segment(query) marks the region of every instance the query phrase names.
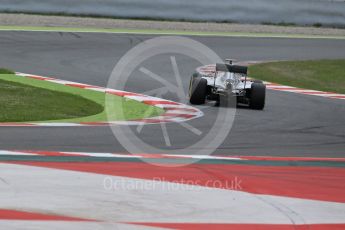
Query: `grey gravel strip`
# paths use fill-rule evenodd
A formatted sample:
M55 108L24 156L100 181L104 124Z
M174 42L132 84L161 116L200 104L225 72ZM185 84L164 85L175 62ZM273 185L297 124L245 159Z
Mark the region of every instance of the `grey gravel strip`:
M207 32L229 32L252 33L264 33L287 34L316 35L341 36L345 36L345 29L322 28L306 27L279 26L269 25L258 25L246 24L224 23L186 22L157 21L143 20L110 19L100 18L72 17L68 16L48 16L38 15L16 14L0 14L0 26L37 26L60 27L77 27L98 28L117 29L121 28L126 29L170 30Z

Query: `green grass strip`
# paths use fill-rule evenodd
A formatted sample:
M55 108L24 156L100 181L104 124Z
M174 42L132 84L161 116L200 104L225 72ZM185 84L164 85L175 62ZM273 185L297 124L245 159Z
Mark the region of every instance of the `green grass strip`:
M12 74L0 74L0 79L7 82L18 83L25 85L29 88L29 86L33 87L37 90L43 89L55 92L64 93L64 96L68 95L80 97L85 100L92 102L92 106L86 105L89 115L87 116L69 117L64 119L60 119L53 117L61 111L55 110L48 110L46 106L51 103L54 104L64 105L67 107L71 107L78 106L78 103L60 96L60 94L45 101L46 105L36 103L43 95L38 94L34 97L30 97L31 105L27 105L28 101L25 102L18 105L12 104L12 113L8 112L7 115L2 109L2 113L7 119L0 120L2 122L6 122L10 121L17 122L29 121L52 122L102 122L111 121L116 121L138 119L160 115L164 110L159 108L150 106L136 101L113 95L108 95L114 104L114 108L121 106L123 114L113 110L111 117L108 117L104 109L105 103L105 94L106 93L72 87L50 82L16 76ZM34 113L38 114L38 111L42 112L47 115L51 112L54 116L49 117L49 119L43 119L39 116L28 119L23 117L27 113ZM6 93L7 98L11 98L12 101L18 100L12 96L14 95L23 97L23 94L17 91L23 91L19 88ZM14 113L23 118L17 119L13 118L9 120L9 116ZM26 93L25 96L31 96ZM96 114L94 108L96 108L97 112ZM146 113L149 109L150 113ZM32 93L32 87L30 92Z
M0 68L0 74L14 74L14 71L7 69L4 68Z
M44 89L24 84L8 81L0 80L0 105L1 109L0 118L0 122L35 121L61 119L70 119L97 114L103 111L103 107L99 104L80 96L67 93Z
M317 35L291 34L277 33L261 33L229 32L203 32L187 30L170 30L148 29L142 29L110 28L83 28L61 27L46 27L40 26L36 27L28 26L0 26L0 31L28 31L63 32L77 32L100 33L113 33L136 34L159 35L176 35L199 36L208 36L241 37L256 37L291 38L305 38L328 39L345 39L345 36L339 36Z
M250 77L284 85L292 86L301 88L325 91L328 92L345 93L345 60L314 60L312 61L293 61L273 62L254 65L249 67Z

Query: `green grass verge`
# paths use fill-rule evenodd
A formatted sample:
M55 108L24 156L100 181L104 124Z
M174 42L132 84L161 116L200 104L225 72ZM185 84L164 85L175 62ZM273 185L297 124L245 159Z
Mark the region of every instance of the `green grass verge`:
M0 31L36 31L59 32L77 32L100 33L114 33L137 34L160 35L168 35L205 36L244 37L265 37L288 38L306 38L329 39L345 39L345 36L338 36L316 35L293 34L275 33L255 33L233 32L205 32L182 30L169 30L147 29L135 29L117 28L113 29L107 28L83 28L61 27L47 27L41 26L37 27L25 26L0 26Z
M340 93L345 93L345 60L317 60L313 61L290 61L274 62L254 65L249 67L249 76L253 78L295 87L325 91Z
M105 103L105 93L66 86L59 84L22 77L18 77L12 74L0 74L0 86L2 92L0 102L1 111L0 122L6 122L10 121L15 122L31 121L50 122L100 122L113 121L139 119L146 117L156 116L164 112L162 109L157 108L133 100L129 100L114 95L110 95L112 103L114 103L114 108L121 106L122 113L117 112L117 110L112 111L111 117L108 117L104 109ZM63 112L77 105L78 112L72 116L64 114ZM29 119L27 115L29 113L33 114ZM6 110L3 109L3 105L6 105ZM6 92L1 88L7 88ZM16 116L16 118L11 118L10 116ZM41 112L45 116L40 116ZM150 113L146 113L149 109ZM55 104L55 106L50 105Z
M4 68L0 68L0 74L14 74L14 71L7 69Z
M1 109L0 118L1 123L2 122L35 121L61 119L69 119L97 114L103 111L103 107L99 104L80 96L74 95L67 93L49 90L15 82L0 80L0 105Z

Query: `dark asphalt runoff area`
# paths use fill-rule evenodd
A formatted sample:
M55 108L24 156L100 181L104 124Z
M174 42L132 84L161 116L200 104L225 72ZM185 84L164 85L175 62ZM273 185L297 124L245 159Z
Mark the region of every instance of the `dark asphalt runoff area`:
M243 108L237 109L234 123L230 132L221 146L215 150L215 154L235 155L298 156L329 157L345 157L345 101L305 95L267 90L266 110L256 111ZM155 36L143 35L88 33L29 32L9 32L1 31L0 36L0 66L10 68L16 71L47 76L105 87L115 65L125 53L136 45ZM242 61L322 59L332 59L345 58L345 40L319 39L255 38L229 37L191 37L212 49L223 59L230 57ZM109 127L0 127L0 150L42 150L104 152L122 152L126 151L114 136ZM182 149L200 138L181 126L169 123L166 128L171 136L172 149L181 149L181 154L189 154ZM147 61L144 66L173 84L175 82L168 54ZM135 71L132 80L129 81L127 90L140 93L158 87L159 84ZM142 134L144 141L157 147L165 147L160 125L144 126ZM186 57L175 56L180 68L183 86L187 92L190 76L197 64ZM204 108L205 117L188 122L205 134L210 128L215 115L215 107ZM175 100L174 95L166 94L163 98Z

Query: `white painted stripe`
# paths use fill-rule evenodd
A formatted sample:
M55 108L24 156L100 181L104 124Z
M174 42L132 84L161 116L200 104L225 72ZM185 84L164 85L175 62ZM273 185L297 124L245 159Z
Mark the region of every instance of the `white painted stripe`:
M96 91L100 92L104 92L107 90L104 88L94 88L86 87L85 89Z
M85 156L100 157L107 157L111 156L111 153L93 153L77 152L60 152L63 154L67 154L73 156ZM44 153L43 154L44 156Z
M142 156L136 155L132 154L134 155L130 155L126 154L128 155L124 154L113 154L112 153L113 157L122 158L144 158Z
M148 100L148 98L144 96L125 96L125 98L126 98L137 101L141 102L145 100Z
M298 93L306 93L304 94L311 93L322 93L321 91L311 90L302 89L296 88L292 88L284 89L282 88L276 89L276 87L267 87L267 89L282 91L286 91Z
M141 125L148 124L147 122L143 121L117 121L115 122L109 122L110 125Z
M336 160L341 161L345 159L343 158L301 158L295 157L290 158L266 156L226 156L204 155L200 155L168 154L154 154L156 158L163 158L167 157L171 158L183 158L204 159L227 160L260 160L260 158L282 161L301 161L310 160L325 161ZM49 152L57 155L61 154L62 155L67 154L72 156L76 156L78 155L82 156L101 157L127 158L152 158L153 154L137 154L121 153L106 153L98 152L100 153L94 152L61 152ZM30 151L30 153L27 151L21 152L23 151L16 151L0 150L0 155L39 155L43 156L48 155L44 152L40 151Z
M70 84L75 84L87 86L88 85L83 84L70 81L56 79L50 80L49 79L47 80L46 81L54 83L63 84L63 85Z
M324 93L322 91L310 90L295 88L297 89L292 90L295 92L298 93L307 93L305 94L311 93L309 94L318 93Z
M288 92L297 93L298 94L302 94L309 95L309 93L307 92L304 91L306 90L291 89L281 89L278 91ZM311 93L310 95L312 95Z
M145 100L150 101L160 101L164 100L165 101L169 101L161 98L160 98L147 95L139 94L136 96L140 96L145 97Z
M343 96L345 95L337 94L307 94L309 95L313 96L312 95L316 96L327 97L332 97L339 96Z
M62 152L60 153L71 155L79 155L83 156L98 157L102 157L119 158L141 158L141 156L129 155L128 153L127 155L125 154L121 155L123 154L106 153L95 153L77 152Z
M0 150L0 155L11 155L15 156L18 155L16 156L24 155L22 156L29 155L38 155L40 154L32 153L27 153L23 152L11 151Z
M130 92L120 90L110 89L111 88L106 88L106 91L110 93L132 93Z
M176 114L180 114L191 115L195 115L199 112L195 112L183 110L169 110L171 111L167 111L167 113Z
M243 159L236 157L223 157L217 156L201 155L177 155L165 154L165 156L174 157L176 157L181 158L179 157L185 158L202 159L209 159L226 160L243 160Z
M33 76L38 76L40 75L35 75L26 73L16 72L15 73L16 75L23 76L28 76L26 77ZM44 76L40 76L41 77L42 77ZM44 78L46 78L45 76Z
M232 156L197 155L170 154L139 154L119 153L83 152L50 152L58 156L61 155L82 156L99 157L127 158L167 158L165 157L174 158L206 159L217 160L265 160L290 161L303 161L307 160L314 161L330 161L336 160L341 161L345 159L343 158L297 158L291 158L263 156ZM0 155L34 155L47 156L51 155L44 152L38 151L37 152L33 151L28 152L16 151L0 150Z
M70 126L83 126L83 124L77 123L29 123L36 126L52 126L57 127L61 126L65 127Z
M155 117L145 118L145 120L164 120L176 118L175 116L159 116Z
M276 85L272 86L267 86L267 88L283 89L285 88L292 89L297 89L297 88L289 86L279 85Z
M31 75L29 75L24 73L17 72L15 74L18 76L26 77Z
M165 108L189 108L185 106L187 105L181 104L175 104L177 105L173 104L175 105L169 104L158 104L154 106L162 108L164 109ZM194 108L195 109L194 107L190 107L190 108Z

